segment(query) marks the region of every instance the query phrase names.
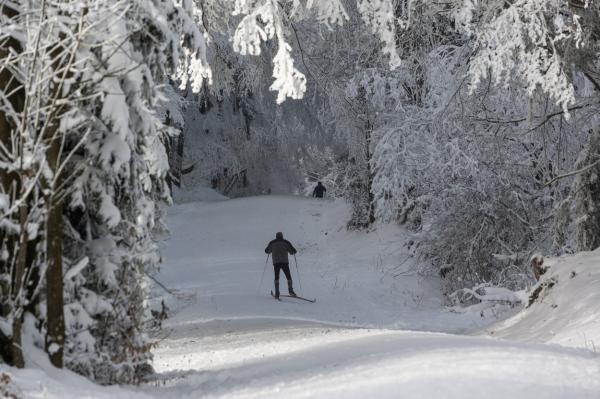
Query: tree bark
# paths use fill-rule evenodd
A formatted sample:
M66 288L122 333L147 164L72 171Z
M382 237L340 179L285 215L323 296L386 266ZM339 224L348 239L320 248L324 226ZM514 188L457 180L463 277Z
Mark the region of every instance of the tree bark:
M12 345L12 357L13 365L18 368L24 368L25 366L22 348L22 342L21 337L23 314L22 310L24 304L22 300L26 292L25 285L25 280L27 265L27 244L28 240L27 229L27 217L28 213L27 204L23 203L20 207L19 212L19 223L21 230L18 250L17 261L15 266L14 279L15 282L13 290L13 313L14 317L13 322Z
M22 310L23 303L19 301L18 296L25 295L24 282L27 266L27 242L26 225L28 212L27 204L23 203L19 208L17 214L12 217L14 222L22 227L19 235L0 231L0 243L9 253L9 261L2 261L0 268L0 273L11 275L10 288L0 298L3 302L0 315L5 317L13 315L12 335L8 336L1 335L2 347L0 354L6 362L20 368L24 367L24 360L21 348ZM24 112L25 93L18 80L8 68L1 68L0 73L0 90L5 93L12 93L3 101L7 101L16 113ZM4 192L11 196L11 200L16 200L21 193L20 173L14 172L9 172L3 167L0 171L0 183ZM16 128L7 114L0 109L0 141L9 153L14 153L13 138ZM15 39L11 37L2 42L0 46L0 59L6 59L12 51L18 54L22 52L21 44ZM4 3L0 3L0 13L9 18L13 18L18 15L17 11ZM13 256L14 264L10 261Z
M49 127L48 131L51 142L47 153L49 166L55 173L54 182L48 182L52 186L46 199L48 208L47 224L46 229L47 234L46 238L48 266L46 273L46 287L47 321L46 350L53 365L59 368L63 368L63 359L65 335L62 258L63 254L63 202L61 198L61 194L58 189L62 180L61 176L57 175L61 156L61 142L58 137L57 130L61 112L58 112L52 126Z
M600 166L597 162L600 157L600 129L594 129L590 133L584 152L580 158L576 166L577 170L589 166L584 172L578 175L575 187L575 205L577 225L577 249L580 251L590 251L600 247L600 178Z
M372 138L373 126L368 119L366 129L366 142L367 174L367 187L369 207L369 211L368 220L370 226L375 222L375 199L372 187L375 173L372 169Z
M63 242L64 238L63 225L63 204L61 186L64 178L60 169L62 154L62 134L59 130L60 121L65 111L65 106L57 106L52 112L44 138L49 146L46 154L49 168L53 171L53 179L49 181L44 179L44 184L47 188L46 203L48 211L46 229L46 248L48 263L46 274L47 327L45 348L51 362L56 367L63 368L65 333L63 280ZM67 66L64 57L60 55L64 49L58 45L52 53L54 71L58 71ZM63 97L61 79L52 88L52 98L58 99ZM64 40L65 36L61 32L59 36L60 40ZM63 77L70 78L71 74L67 72Z

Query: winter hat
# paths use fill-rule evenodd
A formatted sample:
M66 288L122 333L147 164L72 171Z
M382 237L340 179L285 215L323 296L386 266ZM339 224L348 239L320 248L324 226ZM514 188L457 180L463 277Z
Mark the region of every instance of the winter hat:
M279 239L283 239L283 233L281 232L277 232L276 234L276 238Z

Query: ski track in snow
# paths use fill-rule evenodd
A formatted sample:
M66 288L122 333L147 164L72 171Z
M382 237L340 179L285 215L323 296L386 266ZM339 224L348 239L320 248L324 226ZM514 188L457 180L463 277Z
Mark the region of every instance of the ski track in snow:
M413 272L415 259L408 256L407 244L411 237L397 226L383 226L367 234L345 231L348 209L344 203L293 197L266 196L222 201L188 203L175 206L168 212L172 238L163 247L165 262L157 278L178 293L178 298L164 296L173 313L163 324L163 338L155 352L156 381L136 389L136 394L164 398L262 398L273 395L289 398L336 397L469 398L600 398L600 361L592 351L453 334L473 331L490 322L473 313L456 314L444 309L437 279L420 277ZM281 303L271 298L273 274L270 258L259 290L266 257L263 247L281 230L299 251L297 257L304 297L317 298L316 304L286 298ZM300 289L293 256L290 260L296 291ZM286 292L285 277L281 276L281 289Z

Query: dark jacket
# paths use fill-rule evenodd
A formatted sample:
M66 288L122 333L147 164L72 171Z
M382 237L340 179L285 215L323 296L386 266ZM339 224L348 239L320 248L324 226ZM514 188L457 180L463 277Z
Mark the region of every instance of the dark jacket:
M292 245L290 242L284 239L277 238L271 241L265 249L265 253L272 254L272 258L273 264L280 263L284 263L289 264L288 253L293 255L297 253L296 249Z
M316 186L313 191L313 197L322 198L326 189L323 185L320 184Z

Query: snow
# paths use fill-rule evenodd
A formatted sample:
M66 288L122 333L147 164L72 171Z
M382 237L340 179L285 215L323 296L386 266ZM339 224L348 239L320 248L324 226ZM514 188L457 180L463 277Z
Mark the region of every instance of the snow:
M156 384L143 387L143 392L165 398L194 397L262 398L271 395L286 397L370 397L519 398L591 398L600 397L600 363L596 354L590 350L509 341L472 336L495 319L481 318L479 311L454 312L444 308L437 278L421 276L415 272L415 258L410 256L411 235L394 225L385 225L367 233L347 231L344 227L349 210L345 203L295 197L265 196L240 199L185 203L169 210L169 224L173 235L163 248L164 266L156 278L186 299L167 298L173 314L163 324L165 331L155 354ZM272 267L268 263L262 284L261 280L266 258L263 249L279 230L299 249L297 258L304 297L317 298L316 305L285 298L282 302L275 301L267 294L272 285ZM297 292L300 286L293 257L291 265ZM489 289L487 295L506 296L506 291ZM464 337L447 333L470 333Z
M4 365L0 365L0 373L5 373L9 375L13 384L18 388L13 390L17 398L38 399L67 399L71 398L84 399L149 399L148 395L121 388L116 386L112 387L101 387L80 376L68 371L48 368L43 369L29 369L17 370L8 368ZM1 386L0 393L2 393Z
M233 332L207 337L192 344L189 340L175 340L176 351L184 355L182 363L177 365L188 371L172 371L164 376L168 378L163 397L193 397L192 392L205 394L210 397L245 398L262 398L272 396L301 398L337 396L347 398L382 397L422 398L427 397L462 398L532 398L590 398L597 397L600 383L595 376L600 370L597 358L588 352L516 344L505 341L438 334L388 331L346 330L303 325L274 328L273 324L266 323L259 331L253 330L251 325L245 333ZM258 339L259 344L254 353L254 339ZM206 353L194 356L201 347Z
M10 206L10 199L8 195L1 193L0 194L0 210L3 212L9 211L8 210Z
M60 350L60 346L58 344L54 343L52 343L48 348L48 353L53 354L59 351Z
M290 197L266 196L205 203L188 203L172 208L169 214L169 225L173 235L164 248L162 273L157 277L164 285L197 294L198 302L211 305L184 309L177 317L203 321L242 317L271 317L292 318L359 327L409 328L430 331L458 331L482 325L479 315L465 319L441 308L443 301L435 279L424 279L413 271L414 261L403 246L410 238L405 232L391 225L384 226L367 234L345 231L349 211L345 203ZM278 230L300 250L297 256L298 270L292 256L290 265L296 281L294 287L304 289L305 297L318 297L319 305L311 309L295 304L274 304L267 294L272 287L272 266L268 265L259 295L259 287L266 260L265 247ZM391 277L395 274L404 275L400 280ZM300 285L296 276L300 270Z
M0 320L0 331L6 336L10 336L12 333L12 325L9 323L3 320Z
M78 275L89 263L89 258L86 256L80 260L65 273L64 280L70 280Z
M480 284L480 285L471 289L464 289L460 291L464 295L465 299L475 298L480 301L484 302L489 301L493 302L494 301L516 304L523 303L524 299L520 292L514 292L502 287L496 287L485 284Z
M120 223L121 219L121 214L119 209L113 202L112 198L106 194L102 194L101 199L100 213L104 217L106 225L111 228L116 227Z
M535 342L543 342L588 349L597 352L600 347L600 310L597 305L600 301L600 249L592 252L582 252L578 254L544 260L544 266L549 266L549 270L540 278L540 285L552 279L555 283L551 288L542 292L538 300L529 307L512 317L493 325L486 329L489 334L500 337Z
M367 398L600 398L600 358L594 350L570 339L583 332L598 339L598 288L600 273L591 269L599 261L600 252L545 261L552 266L545 278L558 274L559 283L538 303L502 323L473 311L454 312L444 307L438 279L416 273L416 258L411 257L411 234L391 224L366 232L348 232L344 227L350 209L342 202L294 197L270 196L220 200L207 189L197 190L210 201L182 203L171 208L167 213L172 236L163 246L164 265L155 278L174 292L174 296L155 286L152 301L156 306L163 298L171 310L156 338L154 365L156 372L151 381L138 387L99 387L72 373L49 368L18 370L2 367L0 371L8 372L25 397L64 398L98 397L126 398L257 398L274 397L297 398ZM267 294L272 285L272 267L268 264L261 284L266 257L263 249L278 230L297 247L302 291L293 256L291 266L297 291L318 301L313 304L286 298L279 303ZM477 336L486 325L486 335L494 330L494 337ZM507 292L490 290L487 294L504 296ZM578 274L569 279L573 267ZM531 334L544 329L545 334Z
M172 193L174 203L202 202L217 201L228 199L227 197L211 189L204 187L200 186L189 189L182 189L178 187L174 186Z

